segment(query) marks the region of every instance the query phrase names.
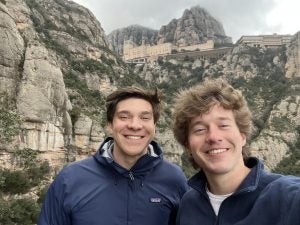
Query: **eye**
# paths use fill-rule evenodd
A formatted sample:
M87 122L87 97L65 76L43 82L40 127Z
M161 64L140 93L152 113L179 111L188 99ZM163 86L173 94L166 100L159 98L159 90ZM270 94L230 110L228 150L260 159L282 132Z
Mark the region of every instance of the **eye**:
M147 114L144 114L140 116L141 120L146 121L148 121L152 119L152 114L145 113Z
M223 129L229 128L231 126L228 124L221 124L219 127Z
M203 133L207 130L203 128L195 130L196 133Z
M203 134L208 130L204 127L196 127L192 128L191 132L192 130L192 133L197 134Z
M119 115L119 119L124 120L128 119L130 117L128 115L122 114L123 115Z

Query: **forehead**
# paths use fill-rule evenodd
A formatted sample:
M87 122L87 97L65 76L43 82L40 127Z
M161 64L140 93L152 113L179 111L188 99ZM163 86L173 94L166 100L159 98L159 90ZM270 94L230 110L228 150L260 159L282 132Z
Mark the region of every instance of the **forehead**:
M116 108L116 112L120 112L125 111L129 112L133 111L144 112L151 112L153 111L151 103L146 100L139 98L128 98L123 100L122 100L118 103Z
M196 122L203 121L218 120L230 120L235 121L234 115L232 110L224 109L225 108L218 104L211 107L211 108L208 112L201 114L191 119L191 124L193 124Z

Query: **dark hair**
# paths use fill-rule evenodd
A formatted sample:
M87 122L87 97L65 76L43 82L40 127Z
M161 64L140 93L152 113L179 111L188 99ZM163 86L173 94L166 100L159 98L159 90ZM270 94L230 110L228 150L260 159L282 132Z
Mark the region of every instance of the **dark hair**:
M250 137L252 125L251 114L246 101L240 91L233 88L226 80L220 79L214 80L205 80L201 85L194 86L187 90L183 90L176 95L173 117L173 131L175 137L180 144L186 148L188 148L188 135L190 123L193 118L199 115L201 115L209 111L214 105L219 104L226 109L232 110L235 120L240 132L246 135L247 139ZM244 146L242 151L244 159L251 155L248 146Z
M141 89L142 88L134 87L123 87L125 88L120 88L108 95L106 99L106 110L107 122L111 123L113 122L113 118L116 110L117 105L120 101L125 100L129 98L136 98L143 99L147 101L151 104L153 111L154 122L155 124L158 120L160 116L161 110L161 95L158 91L157 89L153 92Z

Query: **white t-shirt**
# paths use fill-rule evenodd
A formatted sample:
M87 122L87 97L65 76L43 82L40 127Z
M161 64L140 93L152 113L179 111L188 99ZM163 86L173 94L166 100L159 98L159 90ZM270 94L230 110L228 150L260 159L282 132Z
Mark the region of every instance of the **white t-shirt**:
M225 195L216 195L210 192L206 186L206 191L208 195L212 206L216 215L218 215L219 209L222 202L228 197L234 193L230 193Z

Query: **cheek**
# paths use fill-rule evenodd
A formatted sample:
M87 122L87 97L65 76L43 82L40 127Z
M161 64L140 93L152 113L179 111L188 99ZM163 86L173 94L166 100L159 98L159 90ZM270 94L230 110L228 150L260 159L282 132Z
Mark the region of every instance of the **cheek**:
M143 126L147 128L145 129L147 129L149 133L155 134L155 124L149 123L150 124L146 124Z
M108 123L107 130L110 135L112 135L117 132L119 132L126 127L125 123L121 121L114 121L114 123L112 124L110 123L109 125Z
M202 145L202 140L198 137L193 136L189 136L188 141L188 148L193 151L194 150L198 148Z

